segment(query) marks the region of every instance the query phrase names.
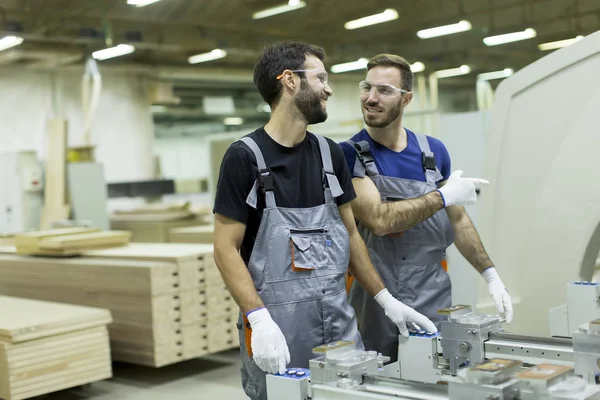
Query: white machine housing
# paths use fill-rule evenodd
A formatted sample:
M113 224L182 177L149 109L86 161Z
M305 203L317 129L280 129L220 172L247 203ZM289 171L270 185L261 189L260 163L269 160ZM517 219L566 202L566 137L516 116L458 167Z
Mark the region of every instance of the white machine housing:
M597 160L600 141L598 130L600 123L600 86L597 81L600 68L600 32L596 32L572 45L556 51L517 72L498 86L486 146L486 178L492 183L483 190L480 198L478 227L485 246L515 302L513 323L506 328L511 333L549 336L548 309L565 303L564 282L591 281L600 249L600 187L597 183ZM487 287L480 281L478 299L488 298ZM478 310L489 313L492 309Z

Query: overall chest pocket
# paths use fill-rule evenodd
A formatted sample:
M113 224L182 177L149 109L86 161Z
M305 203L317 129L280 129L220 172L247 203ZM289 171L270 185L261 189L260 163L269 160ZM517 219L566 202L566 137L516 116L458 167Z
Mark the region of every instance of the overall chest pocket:
M288 241L290 249L291 261L291 268L293 272L317 271L327 267L329 258L328 255L331 244L331 239L328 234L328 230L323 228L316 229L290 229Z

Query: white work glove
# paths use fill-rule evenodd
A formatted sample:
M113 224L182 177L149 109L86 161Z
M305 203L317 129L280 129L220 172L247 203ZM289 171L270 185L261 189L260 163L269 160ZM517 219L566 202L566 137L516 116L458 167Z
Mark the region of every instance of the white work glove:
M396 324L402 336L408 337L409 335L407 323L416 324L418 329L433 333L438 331L436 327L431 320L416 311L412 308L407 306L392 296L387 289L382 289L374 298L384 310L387 317Z
M500 314L505 313L505 319L508 324L512 321L513 313L512 301L510 296L494 267L489 267L481 274L488 284L489 293L496 305L497 310Z
M476 185L485 185L489 184L489 181L477 178L462 178L463 170L457 170L452 173L445 184L445 185L438 189L442 196L444 201L444 206L447 207L453 205L473 205L477 203Z
M284 374L286 370L286 366L290 361L290 353L284 336L278 325L274 322L266 308L262 308L250 313L247 317L252 329L251 338L251 346L254 360L258 367L267 373L278 374Z

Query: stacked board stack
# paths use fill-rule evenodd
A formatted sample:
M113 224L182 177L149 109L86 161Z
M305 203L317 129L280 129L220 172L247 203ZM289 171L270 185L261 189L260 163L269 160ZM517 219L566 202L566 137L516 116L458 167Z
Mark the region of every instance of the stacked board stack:
M109 310L12 297L0 296L0 366L0 398L7 400L15 400L26 399L110 378L112 374L110 347L107 326L112 320Z
M229 293L214 262L212 245L153 243L132 243L127 246L84 252L82 256L70 258L28 257L6 254L0 256L0 294L61 302L80 305L105 308L111 311L114 322L109 326L112 360L154 367L159 367L218 352L239 346L236 324L239 310Z
M200 226L195 226L174 228L170 230L170 236L169 241L175 243L197 243L212 244L214 241L214 225L202 225Z

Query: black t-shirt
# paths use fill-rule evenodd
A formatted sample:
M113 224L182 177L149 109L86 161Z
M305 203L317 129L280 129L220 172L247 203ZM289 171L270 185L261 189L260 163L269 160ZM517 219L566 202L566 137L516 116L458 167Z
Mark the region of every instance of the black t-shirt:
M322 183L322 165L320 149L317 137L308 131L302 143L290 148L280 145L267 134L262 127L247 136L253 139L259 147L273 178L275 202L278 207L305 208L321 205L325 203ZM265 204L264 195L258 190L257 210L248 205L246 199L258 175L258 169L254 154L243 142L235 141L225 153L220 170L213 212L223 215L246 225L246 230L241 249L242 257L247 265L254 244ZM330 148L334 171L344 193L335 199L338 206L352 201L356 196L343 152L337 143L327 138Z

